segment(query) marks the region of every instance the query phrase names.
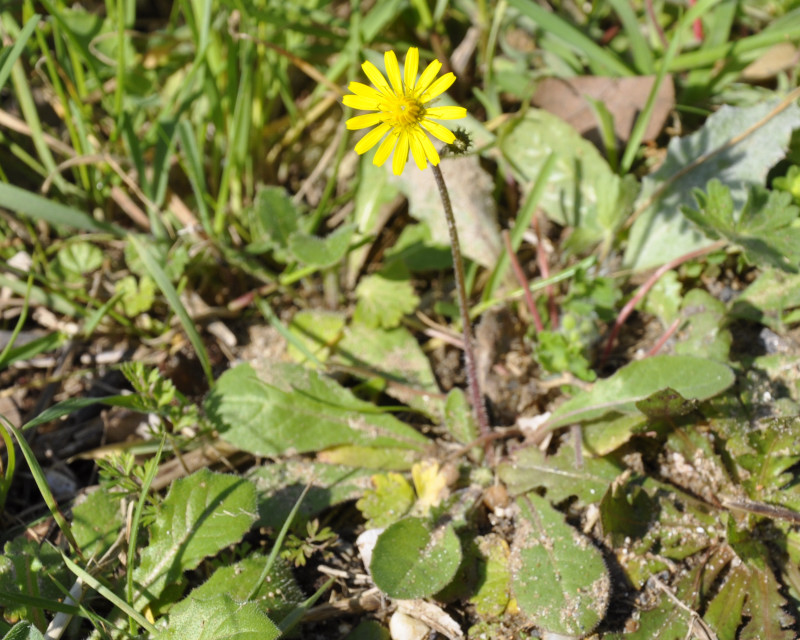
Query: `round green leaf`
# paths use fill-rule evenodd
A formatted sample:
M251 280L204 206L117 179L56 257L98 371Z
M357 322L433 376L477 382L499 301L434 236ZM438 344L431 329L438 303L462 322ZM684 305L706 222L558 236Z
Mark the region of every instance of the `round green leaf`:
M429 596L443 589L454 577L462 558L462 552L459 540L451 524L432 528L423 518L405 518L388 527L379 537L376 543L370 568L375 584L390 597L400 599L411 599Z

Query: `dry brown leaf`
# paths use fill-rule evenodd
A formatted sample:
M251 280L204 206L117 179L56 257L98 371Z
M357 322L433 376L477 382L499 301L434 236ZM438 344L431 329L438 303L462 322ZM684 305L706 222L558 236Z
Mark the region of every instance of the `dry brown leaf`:
M655 80L655 76L620 78L584 76L572 78L546 78L540 83L532 100L533 104L560 117L569 123L582 135L596 142L600 140L597 118L586 97L601 101L613 116L615 132L618 141L627 142L637 117L644 107ZM659 89L652 115L642 141L650 141L658 136L674 106L675 100L674 88L671 76L667 76Z

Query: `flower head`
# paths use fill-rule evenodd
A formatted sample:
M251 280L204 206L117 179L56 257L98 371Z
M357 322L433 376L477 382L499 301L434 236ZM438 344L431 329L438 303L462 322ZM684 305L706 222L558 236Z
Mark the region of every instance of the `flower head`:
M392 165L394 174L400 175L408 160L409 149L419 169L425 169L429 160L433 166L439 164L439 156L427 133L450 145L456 138L451 131L432 119L457 119L465 117L466 109L462 107L446 106L428 106L431 101L446 91L456 79L454 73L448 73L439 78L435 79L442 66L438 60L432 61L417 79L419 55L417 48L410 48L406 56L402 77L395 52L391 51L385 52L385 63L388 81L375 65L367 61L361 66L375 88L356 82L350 82L349 89L353 95L344 96L343 103L348 107L376 112L347 119L347 128L353 130L377 126L356 144L355 151L361 155L383 140L374 157L374 165L382 166L394 148L394 154Z

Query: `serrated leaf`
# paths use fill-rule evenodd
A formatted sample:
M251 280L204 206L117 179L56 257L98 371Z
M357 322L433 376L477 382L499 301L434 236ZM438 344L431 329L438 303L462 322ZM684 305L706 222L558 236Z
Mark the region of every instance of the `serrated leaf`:
M721 237L742 248L747 261L762 267L773 267L792 272L797 272L797 264L800 259L800 228L793 226L800 212L792 203L791 195L784 192L768 190L758 185L752 185L741 211L735 213L733 200L728 189L714 178L707 184L706 193L696 190L695 195L700 211L684 206L682 212L710 238L715 239Z
M720 393L732 385L735 379L733 372L726 365L698 357L662 355L632 362L620 369L611 377L597 381L591 390L578 394L557 408L546 424L552 429L571 424L597 419L609 413L634 413L638 411L635 405L637 401L642 400L663 389L671 388L687 399L704 400Z
M382 532L377 541L373 553L370 570L375 583L389 597L400 599L421 598L435 594L449 584L457 572L462 556L460 543L451 523L433 527L424 519L409 517L395 523Z
M244 602L259 579L268 560L266 556L256 553L252 553L245 558L233 564L218 567L206 582L191 591L188 598L176 604L171 611L171 616L183 611L191 606L191 601L210 601L223 593L239 602ZM305 597L293 574L292 569L286 561L277 557L265 580L252 598L261 611L267 614L274 620L281 620L304 601Z
M631 477L629 471L613 482L602 499L600 506L601 521L604 534L612 534L618 545L625 537L634 539L643 537L646 533L660 510L658 502L651 498L643 486L643 478L637 477Z
M353 445L370 447L421 450L427 442L426 438L391 415L379 413L374 405L358 400L346 389L312 371L307 371L294 381L298 386L288 391L263 382L250 364L242 364L224 373L206 400L206 411L226 441L241 449L257 455L274 456L289 452L318 451L340 445ZM272 367L276 371L291 371L286 368Z
M586 458L581 468L577 467L574 451L570 446L562 446L554 456L547 456L535 446L529 446L514 453L512 461L500 463L498 470L498 476L507 486L511 495L519 495L541 487L547 488L547 498L555 504L575 495L581 505L597 502L602 498L611 483L620 473L621 469L607 458Z
M388 329L398 326L404 315L412 313L417 307L420 301L409 280L409 275L399 262L395 262L396 267L379 272L361 279L356 289L357 303L354 313L354 320L359 323L371 327L381 327Z
M121 511L121 494L116 494L103 487L89 494L84 501L74 507L72 511L72 532L85 557L101 557L106 550L113 544L124 524L124 517Z
M625 263L639 270L659 265L710 243L708 239L694 229L680 212L682 207L693 205L693 189L704 188L713 177L730 189L735 208L741 208L746 199L749 185L764 185L769 170L784 156L792 131L800 125L800 107L793 104L750 133L736 144L710 156L689 171L684 170L700 157L718 149L766 117L777 105L780 99L749 107L723 107L709 117L702 128L687 137L671 139L666 159L658 170L644 179L638 204L647 207L631 228Z
M704 617L705 621L716 631L719 640L736 640L736 633L740 625L743 606L747 593L747 588L750 578L750 573L744 564L739 564L731 567L722 586L707 607Z
M365 491L363 496L355 505L367 520L366 529L381 528L386 527L395 522L407 514L413 505L415 498L413 489L407 480L399 473L385 473L372 476L373 488Z
M255 487L251 482L234 476L216 473L203 469L174 483L167 494L151 527L149 544L142 552L141 561L134 574L134 580L141 590L143 598L150 601L157 600L168 585L181 584L184 571L195 568L205 558L240 540L258 518Z
M280 638L281 632L277 626L262 613L255 602L242 603L235 600L228 594L218 593L211 599L203 600L190 597L186 605L171 614L167 629L157 634L154 640L270 640Z
M115 294L121 295L119 302L123 312L128 318L133 318L150 310L155 300L155 295L156 289L154 281L147 275L142 276L138 279L134 276L130 275L124 277L115 284Z
M588 539L566 523L563 514L553 508L548 501L533 492L516 499L520 512L511 553L512 589L521 610L529 616L535 625L550 633L581 637L588 635L604 617L611 590L610 578L601 553Z
M797 621L790 616L784 608L789 604L780 591L780 586L774 576L771 569L767 566L757 569L751 565L751 578L748 587L748 596L742 613L750 619L739 633L738 640L793 640L797 637L792 628Z

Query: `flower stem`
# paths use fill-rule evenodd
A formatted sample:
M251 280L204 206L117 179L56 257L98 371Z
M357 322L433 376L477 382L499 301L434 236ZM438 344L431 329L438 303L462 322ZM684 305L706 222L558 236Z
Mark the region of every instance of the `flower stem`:
M490 430L485 402L479 386L472 336L472 331L468 308L465 281L464 269L457 229L448 190L441 171L438 165L431 165L441 198L450 236L450 244L454 268L458 303L463 330L464 350L469 396L481 436L487 436Z

